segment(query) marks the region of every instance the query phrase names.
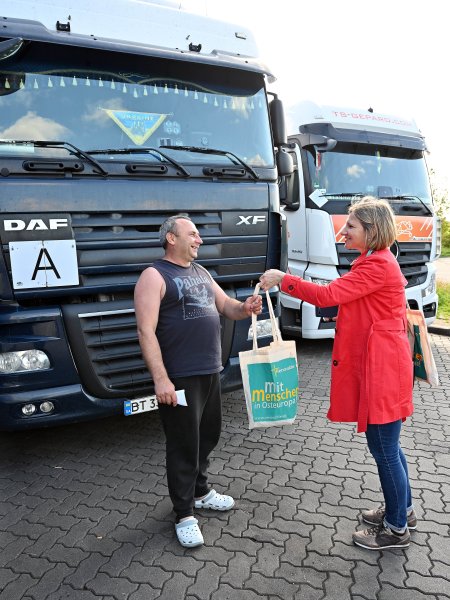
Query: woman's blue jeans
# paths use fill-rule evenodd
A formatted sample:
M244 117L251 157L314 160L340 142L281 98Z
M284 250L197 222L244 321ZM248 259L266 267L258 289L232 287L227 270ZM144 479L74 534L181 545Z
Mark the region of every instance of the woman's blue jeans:
M407 512L412 509L411 491L406 460L399 442L402 420L379 425L367 425L366 437L369 449L376 462L385 502L385 524L394 530L403 530L407 524Z

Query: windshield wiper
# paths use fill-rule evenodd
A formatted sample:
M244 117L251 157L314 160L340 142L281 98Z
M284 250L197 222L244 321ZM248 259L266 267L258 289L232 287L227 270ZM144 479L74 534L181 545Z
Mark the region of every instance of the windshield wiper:
M338 198L351 197L362 197L365 195L362 193L347 192L344 192L340 193L329 193L321 194L321 196L326 197L334 197Z
M404 200L411 199L419 201L432 217L433 213L431 209L420 197L413 195L395 195L393 196L383 196L384 199L389 200Z
M254 179L259 179L258 173L244 161L238 156L230 151L222 150L218 149L208 148L193 146L186 146L164 145L163 148L167 148L173 150L185 151L189 152L207 154L213 154L230 157L234 158Z
M123 154L151 154L160 161L160 157L162 157L168 162L182 173L185 177L190 177L190 172L185 169L182 165L161 151L160 149L151 147L143 147L139 148L129 148L107 149L101 149L85 150L89 155L96 154L118 155Z
M32 144L36 147L51 148L56 149L61 147L67 150L71 154L84 159L99 171L102 175L107 176L108 172L96 161L85 152L68 142L62 141L31 140L30 140L0 140L0 144L7 144L28 145Z

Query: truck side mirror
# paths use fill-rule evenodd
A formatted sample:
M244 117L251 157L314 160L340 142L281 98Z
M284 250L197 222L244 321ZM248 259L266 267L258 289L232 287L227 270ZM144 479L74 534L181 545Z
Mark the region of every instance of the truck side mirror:
M306 133L300 133L299 138L301 147L303 148L311 146L314 146L315 150L321 152L326 152L333 149L337 145L337 140L329 137L315 134Z
M331 138L327 138L325 142L321 144L318 144L314 146L316 150L317 151L322 152L326 152L331 150L336 146L337 142L337 140Z
M278 173L279 176L284 176L291 175L294 170L294 165L293 160L290 154L280 147L276 155L276 161Z
M273 142L275 147L279 147L287 143L286 129L285 124L284 113L282 101L278 99L278 97L274 95L274 97L269 106L271 122L272 126Z

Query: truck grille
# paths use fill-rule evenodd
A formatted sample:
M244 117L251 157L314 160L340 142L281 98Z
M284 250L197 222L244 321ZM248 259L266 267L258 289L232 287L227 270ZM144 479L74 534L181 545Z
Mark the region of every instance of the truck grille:
M133 302L129 300L104 304L105 310L101 311L102 303L63 306L65 324L71 341L71 347L75 362L80 373L82 373L83 385L87 392L97 397L139 396L149 392L151 388L151 379L143 360L138 340Z
M427 271L426 262L430 262L431 252L431 243L427 242L402 242L394 245L391 249L395 256L398 244L398 253L397 258L402 272L408 283L406 287L412 287L425 283L427 276ZM336 244L339 262L338 271L341 276L348 272L352 263L359 254L356 252L347 250L343 244Z
M145 212L143 213L109 213L90 215L72 215L72 221L78 252L80 281L83 286L95 286L134 285L142 270L163 254L159 241L159 226L170 214ZM199 262L207 268L216 279L223 280L230 278L234 281L254 277L264 271L267 249L267 234L246 237L245 246L242 245L242 237L238 235L228 235L223 230L222 216L221 212L197 213L190 212L190 216L194 221L204 242L201 250Z
M62 307L66 329L68 330L72 353L79 372L82 374L83 386L88 393L100 398L129 397L138 397L152 392L153 386L152 380L143 360L137 334L135 314L132 300L76 305L68 305ZM229 335L228 328L233 327L232 321L226 319L222 320L222 343ZM229 351L228 344L221 343L224 354ZM228 354L222 358L228 361ZM106 310L101 310L103 305Z

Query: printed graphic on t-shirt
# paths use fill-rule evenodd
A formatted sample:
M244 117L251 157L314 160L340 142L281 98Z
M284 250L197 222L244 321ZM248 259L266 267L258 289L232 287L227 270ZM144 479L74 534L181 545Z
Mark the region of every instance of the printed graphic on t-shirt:
M183 319L194 319L209 316L216 314L215 300L211 285L210 279L206 276L201 275L197 277L188 276L180 277L175 277L173 281L177 287L179 296L179 300L182 300L183 308Z

